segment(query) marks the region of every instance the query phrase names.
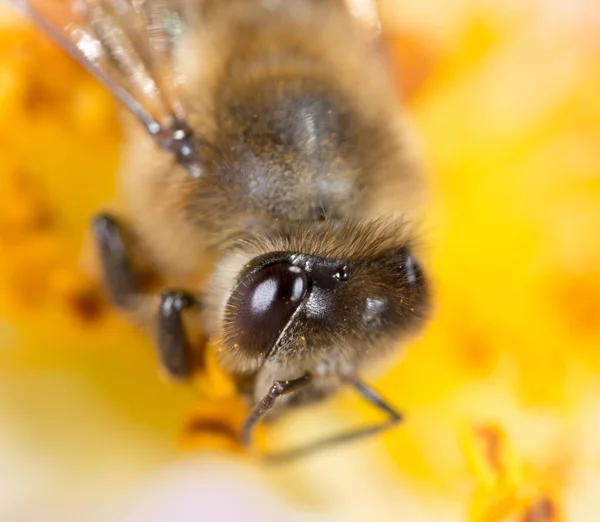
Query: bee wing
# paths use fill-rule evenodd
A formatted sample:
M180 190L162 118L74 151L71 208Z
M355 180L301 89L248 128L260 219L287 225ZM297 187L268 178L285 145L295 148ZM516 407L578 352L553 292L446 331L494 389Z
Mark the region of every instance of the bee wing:
M107 87L145 126L160 146L174 152L180 161L194 171L198 164L194 150L194 140L186 123L186 114L178 95L178 87L186 80L178 67L177 52L184 36L197 22L197 3L193 0L8 0L29 18Z
M374 39L378 39L381 34L381 24L379 8L377 0L344 0L344 4L349 12L359 23Z

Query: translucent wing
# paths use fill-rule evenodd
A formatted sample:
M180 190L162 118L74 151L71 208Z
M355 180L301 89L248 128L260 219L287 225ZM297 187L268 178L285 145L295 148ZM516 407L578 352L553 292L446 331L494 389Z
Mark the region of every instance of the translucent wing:
M186 123L185 111L178 97L178 87L186 80L178 69L177 52L187 31L197 22L196 2L192 0L8 0L11 4L28 17L104 84L145 126L160 146L174 152L180 161L195 175L200 173L194 138Z
M381 33L381 24L378 3L376 0L344 0L346 7L352 16L375 38L379 37Z

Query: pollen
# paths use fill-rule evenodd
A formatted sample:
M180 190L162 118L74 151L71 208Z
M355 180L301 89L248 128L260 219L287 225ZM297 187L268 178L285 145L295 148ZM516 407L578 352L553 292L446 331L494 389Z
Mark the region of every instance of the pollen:
M203 399L224 399L233 397L236 393L236 389L235 382L229 374L225 372L219 363L219 358L218 354L222 348L221 342L216 339L209 339L208 343L204 350L203 357L203 363L194 377L194 384Z
M244 453L246 449L241 442L240 435L242 424L249 410L247 406L237 397L230 397L216 400L201 401L190 411L179 437L180 447L185 451L204 449L218 450L229 453ZM258 426L254 436L254 442L259 449L265 450L266 440L265 427Z

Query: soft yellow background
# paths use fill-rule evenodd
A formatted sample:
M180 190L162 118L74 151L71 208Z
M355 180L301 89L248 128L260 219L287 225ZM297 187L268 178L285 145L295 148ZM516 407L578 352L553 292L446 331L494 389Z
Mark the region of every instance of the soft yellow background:
M500 522L593 521L600 520L600 383L600 4L595 0L415 1L382 1L382 17L399 69L410 114L422 138L433 194L425 231L437 293L436 316L427 333L377 385L409 414L404 427L368 443L337 450L280 470L262 470L244 457L216 463L217 475L256 473L257 487L270 490L293 510L310 509L343 520L410 520ZM112 101L92 79L15 17L4 15L0 37L0 520L85 520L128 499L153 476L189 460L200 467L209 453L180 453L176 442L196 397L193 390L161 382L147 340L100 303L97 289L79 270L79 252L89 216L111 196L120 135ZM294 429L316 432L373 415L357 399L345 395L331 405L287 419L276 432L291 440Z

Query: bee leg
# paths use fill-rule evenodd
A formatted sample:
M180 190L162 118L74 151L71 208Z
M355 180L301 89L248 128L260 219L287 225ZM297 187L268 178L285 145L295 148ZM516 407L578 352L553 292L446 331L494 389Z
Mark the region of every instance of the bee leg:
M196 306L198 302L194 296L184 291L170 290L162 293L158 319L158 353L161 364L168 372L170 376L178 380L185 380L191 377L192 371L192 353L191 344L183 320L183 311Z
M185 309L190 308L197 303L195 297L185 292L170 290L162 293L157 318L155 296L142 293L142 286L140 280L133 267L125 238L116 219L108 214L100 214L93 219L93 231L98 244L103 274L110 300L116 305L144 324L153 324L157 320L158 356L161 364L171 377L177 380L188 379L192 373L191 344L184 326L182 314Z
M328 438L322 439L301 447L274 454L266 455L266 459L271 463L279 463L302 457L329 447L344 443L351 442L364 438L378 434L396 425L401 422L403 418L402 414L393 407L376 392L367 386L357 378L352 378L350 381L357 392L366 400L374 406L387 414L388 418L382 422L369 425L338 434Z
M294 393L308 385L313 378L309 373L299 378L293 380L279 381L274 381L271 387L267 393L253 408L246 418L242 426L241 435L242 443L246 446L250 446L253 429L263 417L274 405L277 399L280 397Z
M110 214L100 214L94 217L92 224L93 232L97 242L107 292L111 301L118 307L126 310L131 308L135 302L135 297L141 292L141 286L138 276L134 272L123 235L116 220Z

